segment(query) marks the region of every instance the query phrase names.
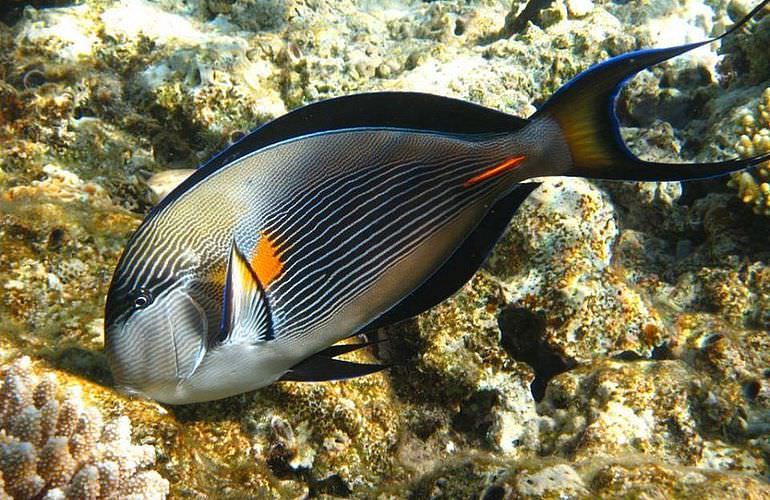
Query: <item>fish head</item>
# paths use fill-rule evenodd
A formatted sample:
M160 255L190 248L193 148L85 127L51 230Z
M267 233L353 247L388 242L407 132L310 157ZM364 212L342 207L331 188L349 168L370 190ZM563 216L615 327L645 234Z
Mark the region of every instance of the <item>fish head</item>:
M200 293L196 293L195 280L187 273L169 273L154 275L153 267L144 263L144 270L138 272L133 265L127 264L126 255L131 253L130 243L116 270L108 294L105 315L105 350L116 386L129 393L142 395L161 401L167 401L177 388L190 378L199 366L206 352L211 312L200 299Z

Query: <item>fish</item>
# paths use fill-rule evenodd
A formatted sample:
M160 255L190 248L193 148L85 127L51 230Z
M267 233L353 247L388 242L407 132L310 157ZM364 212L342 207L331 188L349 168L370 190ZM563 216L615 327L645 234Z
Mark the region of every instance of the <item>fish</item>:
M770 153L742 159L696 163L662 163L641 160L630 152L621 139L615 111L617 96L624 83L639 71L732 34L768 5L765 0L720 37L668 48L645 49L616 56L585 70L555 92L531 117L522 118L457 99L414 92L376 92L342 96L307 105L263 125L206 162L153 207L127 243L113 275L105 306L105 352L117 387L171 405L215 400L254 390L279 381L329 381L362 376L382 370L386 365L344 361L337 357L368 345L365 341L346 345L338 342L418 315L453 295L475 274L509 224L512 216L538 183L532 179L553 176L575 176L593 179L648 181L674 181L722 176L770 160Z

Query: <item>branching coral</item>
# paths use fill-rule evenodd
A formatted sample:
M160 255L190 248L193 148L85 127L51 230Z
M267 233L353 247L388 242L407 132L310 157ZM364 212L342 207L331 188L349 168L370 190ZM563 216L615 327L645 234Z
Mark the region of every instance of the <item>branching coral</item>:
M740 113L738 121L741 129L741 135L735 147L740 156L750 156L770 152L770 88L766 88L755 109L747 109ZM738 189L740 198L746 203L750 204L756 213L770 216L770 164L765 164L757 168L754 173L742 172L734 175L730 184Z
M49 374L39 378L33 375L29 357L21 357L4 370L0 390L0 469L3 481L0 485L0 497L29 498L86 498L90 499L123 498L165 498L169 490L169 483L156 472L147 469L155 463L155 448L150 445L135 445L131 443L131 428L129 419L123 416L104 423L100 412L94 407L85 406L81 398L79 387L70 388L62 398L55 376Z

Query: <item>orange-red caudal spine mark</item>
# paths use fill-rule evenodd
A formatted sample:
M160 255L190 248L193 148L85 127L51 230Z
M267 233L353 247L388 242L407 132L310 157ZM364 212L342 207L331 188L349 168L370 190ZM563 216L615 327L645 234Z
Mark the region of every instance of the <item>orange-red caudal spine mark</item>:
M503 173L511 170L517 167L526 160L526 156L521 155L510 158L495 166L465 181L463 186L467 188L486 180L497 176Z
M283 264L277 254L276 246L267 233L263 231L260 234L260 238L251 260L251 266L253 270L263 287L266 288L280 275L283 270Z

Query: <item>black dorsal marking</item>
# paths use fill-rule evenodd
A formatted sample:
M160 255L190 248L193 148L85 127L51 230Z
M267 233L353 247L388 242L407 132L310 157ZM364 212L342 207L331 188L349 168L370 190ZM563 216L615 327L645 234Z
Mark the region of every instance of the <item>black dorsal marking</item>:
M148 219L168 205L189 189L224 166L244 156L276 143L310 134L328 131L366 127L402 128L457 134L478 134L512 132L524 126L527 120L458 99L416 92L376 92L350 95L317 102L295 110L271 121L250 133L206 162L151 210Z

